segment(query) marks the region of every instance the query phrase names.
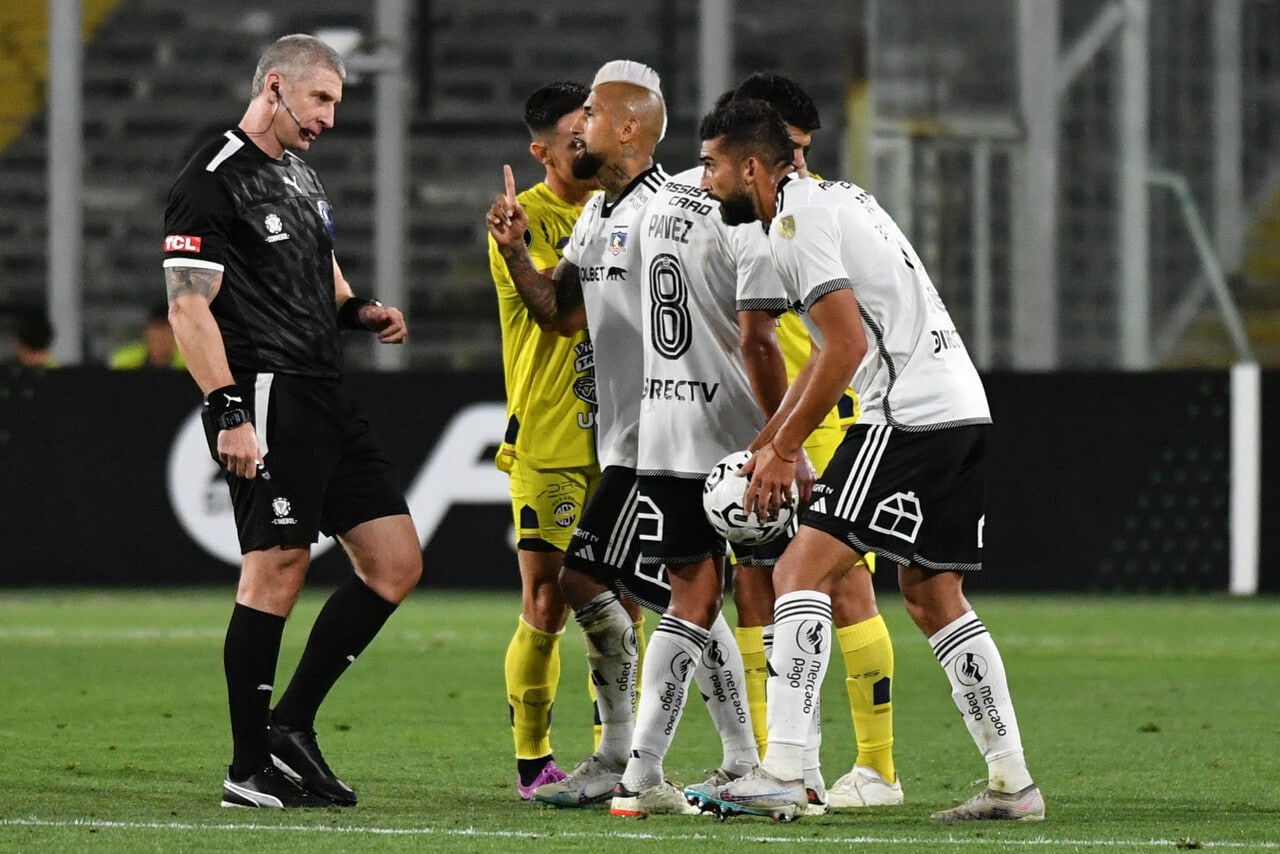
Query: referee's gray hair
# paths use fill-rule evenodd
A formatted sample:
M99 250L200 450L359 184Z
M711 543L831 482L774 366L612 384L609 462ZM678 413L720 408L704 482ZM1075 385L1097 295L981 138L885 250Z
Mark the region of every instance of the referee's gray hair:
M613 60L601 66L592 82L592 88L607 83L624 83L640 87L650 92L657 97L663 112L663 120L658 142L664 138L667 127L667 120L665 100L662 93L660 77L657 71L642 63L630 60Z
M260 94L267 74L276 71L293 78L303 77L313 66L323 66L336 73L341 80L346 81L346 69L342 57L335 49L316 37L308 34L293 34L280 37L263 53L257 65L252 83L251 98Z

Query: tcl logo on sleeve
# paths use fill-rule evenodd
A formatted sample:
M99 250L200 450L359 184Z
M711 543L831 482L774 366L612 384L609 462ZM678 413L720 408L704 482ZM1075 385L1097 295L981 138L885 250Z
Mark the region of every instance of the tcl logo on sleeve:
M175 235L167 235L164 240L164 252L184 252L197 253L200 251L202 238L197 236Z

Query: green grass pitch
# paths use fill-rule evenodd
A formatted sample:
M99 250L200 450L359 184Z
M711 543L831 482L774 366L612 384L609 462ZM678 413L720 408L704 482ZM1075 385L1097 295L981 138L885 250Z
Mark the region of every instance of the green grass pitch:
M1044 823L938 826L927 815L966 798L985 770L949 697L948 683L893 592L880 595L896 646L896 756L908 800L904 806L776 824L763 819L659 816L640 821L610 817L606 810L558 811L518 802L501 664L520 606L513 594L415 593L329 697L317 724L329 761L361 794L357 809L285 812L221 809L218 792L230 751L220 659L222 637L233 594L226 591L0 591L0 851L365 851L664 851L756 850L780 842L821 850L912 851L1111 851L1210 848L1244 851L1280 849L1280 604L1269 599L1025 597L975 596L975 607L999 643L1010 677L1030 765L1046 796L1048 816ZM562 645L563 679L555 710L554 744L560 765L570 767L591 749L582 636L572 624ZM703 707L689 705L666 766L672 780L697 783L719 760L719 744ZM824 689L824 770L829 783L849 768L854 751L841 659L836 655ZM281 672L292 669L324 591L306 593L286 630Z

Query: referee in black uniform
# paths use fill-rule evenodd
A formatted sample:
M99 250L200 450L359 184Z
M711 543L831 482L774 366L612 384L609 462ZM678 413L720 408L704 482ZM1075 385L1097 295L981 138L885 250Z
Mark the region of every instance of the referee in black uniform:
M408 332L400 310L354 295L334 258L334 215L316 173L299 157L333 122L346 74L340 55L311 35L289 35L274 42L257 63L249 106L237 128L210 135L181 171L170 193L165 219L164 264L171 324L188 369L204 394L204 424L211 452L226 470L243 559L235 606L226 633L224 656L234 754L222 789L222 806L289 808L356 804L356 793L330 770L315 742L316 710L337 680L421 578L422 551L395 473L341 380L340 329L370 330L383 343L403 343ZM297 669L274 709L270 707L282 631L309 569L310 546L321 533L337 536L354 565L355 575L333 593L318 616Z

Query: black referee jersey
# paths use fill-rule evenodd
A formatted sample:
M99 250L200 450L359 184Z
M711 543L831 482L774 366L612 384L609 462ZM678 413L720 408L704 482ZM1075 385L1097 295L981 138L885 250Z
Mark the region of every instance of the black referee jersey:
M252 143L240 129L231 129L201 145L181 171L170 192L165 217L164 266L203 268L223 272L222 285L210 307L221 331L229 364L234 373L269 372L337 379L342 369L340 335L337 324L333 267L334 219L319 176L302 160L288 151L281 160L274 160Z

